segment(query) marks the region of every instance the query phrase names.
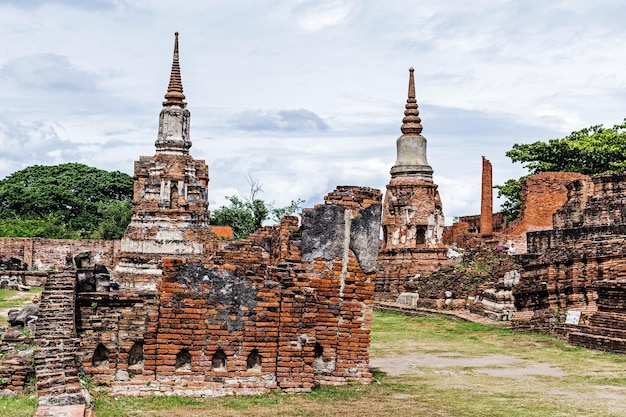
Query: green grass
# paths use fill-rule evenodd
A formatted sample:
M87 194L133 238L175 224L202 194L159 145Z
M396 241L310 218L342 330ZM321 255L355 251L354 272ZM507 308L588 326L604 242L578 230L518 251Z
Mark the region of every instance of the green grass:
M42 292L43 292L43 287L32 287L30 291L23 291L4 289L0 289L0 309L5 309L21 308L31 302L33 296ZM0 314L0 327L5 327L8 325L6 312L5 313Z
M7 417L32 417L37 406L37 397L34 395L24 395L13 398L0 397L0 416Z
M375 382L369 385L323 386L307 394L291 395L274 392L266 395L232 396L207 399L172 397L115 397L95 391L97 417L127 417L148 415L156 417L243 416L260 417L280 416L323 417L350 415L367 417L417 415L440 417L566 417L572 416L613 417L626 415L626 356L589 350L568 345L563 341L544 335L515 333L501 326L487 326L460 321L445 316L407 317L390 313L374 313L372 334L371 357L375 360L393 361L401 355L431 358L433 360L455 358L457 365L436 366L427 362L409 374L394 376L374 371ZM494 355L512 357L511 363L476 367L471 361ZM530 366L546 366L562 371L563 375L526 375L522 372ZM0 400L0 416L32 415L9 411L16 400ZM509 376L491 376L483 372L494 370L511 372Z
M23 291L4 289L0 289L0 308L18 308L22 307L26 304L28 304L34 295L43 292L43 287L32 287L30 291Z

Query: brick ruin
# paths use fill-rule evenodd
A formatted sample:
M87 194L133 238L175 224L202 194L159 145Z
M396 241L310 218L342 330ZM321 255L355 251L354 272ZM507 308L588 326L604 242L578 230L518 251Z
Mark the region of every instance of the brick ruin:
M493 212L492 165L489 160L482 156L482 170L481 193L481 203L480 226L479 233L483 236L487 237L492 235L494 231L493 222Z
M577 179L567 185L568 200L553 216L554 229L527 233L528 253L522 257L524 271L520 284L513 289L518 312L511 323L516 329L549 332L568 338L571 343L587 347L626 353L626 283L626 254L624 247L626 240L626 173L605 175Z
M445 228L443 242L448 245L456 244L459 248L470 248L474 249L485 248L491 249L496 246L514 246L516 254L523 254L527 252L526 241L526 233L531 232L552 229L552 217L556 212L567 200L567 184L575 180L589 177L582 174L566 172L545 172L525 177L521 182L521 205L518 217L509 224L503 212L489 214L492 209L492 194L491 163L483 157L483 166L481 204L481 215L462 216L451 226ZM491 229L486 229L486 225L490 225Z
M444 218L441 201L437 187L432 178L433 170L427 161L426 154L427 140L421 135L422 126L415 94L414 71L411 67L409 78L408 97L401 130L403 134L397 140L397 159L391 170L391 179L388 185L384 200L381 224L383 233L382 243L379 253L378 269L376 279L376 297L380 300L395 300L406 288L411 279L417 276L428 275L447 261L447 248L442 245L442 235L444 227Z
M132 221L121 241L48 241L44 239L0 239L0 252L48 271L34 343L41 347L32 355L13 355L9 346L33 341L29 332L6 332L0 350L0 387L20 391L35 370L41 404L70 404L84 401L78 377L81 372L115 395L175 394L197 396L262 393L277 389L289 392L305 392L322 383L371 382L368 357L373 301L393 301L408 294L411 304L417 301L420 280L446 275L448 244L477 248L514 242L522 275L510 273L506 260L500 263L503 278L493 286L481 288L484 300L475 310L501 319L507 307L518 309L511 322L515 329L551 332L581 346L626 353L626 274L624 246L626 239L626 173L593 177L570 173L544 173L527 177L522 183L522 206L518 219L507 225L503 213L492 213L491 163L483 157L481 215L463 217L445 232L441 200L426 157L426 145L415 95L414 71L410 68L408 100L384 204L379 191L365 187L341 186L325 197L325 203L303 211L300 224L296 217L285 217L278 225L261 228L245 240L218 242L231 234L225 230L215 231L209 223L208 166L190 155L189 113L182 88L176 35L171 75L160 116L155 155L136 160ZM81 286L80 276L89 270L68 270L73 264L68 254L91 252L93 262L109 266L121 289ZM454 296L438 294L443 288L432 286L426 305L444 309ZM466 308L472 290L457 290L463 298L457 308ZM36 271L22 272L35 280ZM379 232L382 225L382 241L379 249Z
M165 258L162 262L163 273L155 291L123 289L116 293L79 293L77 297L77 330L85 373L97 383L106 385L114 394L172 393L201 396L260 393L277 388L289 392L308 391L321 383L369 382L368 353L376 263L381 194L377 190L355 187L340 187L325 198L325 204L303 211L301 227L296 217L286 217L276 226L262 228L245 240L231 242L208 258Z
M567 184L573 181L590 177L582 174L567 172L545 172L526 177L521 183L521 205L518 218L509 224L504 231L507 239L515 243L516 253L522 254L527 252L527 233L536 231L549 230L553 228L552 220L554 215L568 199L568 191Z
M178 41L176 37L172 74L161 117L155 157L142 157L135 165L135 190L132 221L122 240L117 273L119 290L100 283L108 278L88 257L74 262L81 269L50 272L41 299L34 341L41 347L22 369L35 369L40 406L82 404L86 398L78 380L81 373L113 394L140 395L155 394L201 396L262 393L277 389L287 392L306 392L321 384L368 383L372 380L368 356L383 197L380 191L366 187L340 186L324 198L325 203L302 211L300 223L297 217L284 217L279 224L261 228L244 240L219 242L210 225L207 198L208 170L204 161L195 161L189 154L188 126L189 114L184 105L178 65ZM7 379L0 388L20 389L25 379L22 371L4 374L1 362L0 377Z
M26 266L25 270L37 275L36 273L44 273L50 271L59 271L72 266L73 257L79 253L90 252L95 262L113 268L117 262L120 246L120 240L80 240L33 238L0 238L0 258L6 259L15 258L23 262ZM3 268L9 270L11 268Z
M194 159L189 153L192 143L190 139L190 113L186 106L180 73L178 39L176 33L170 80L159 119L158 135L155 142L156 154L151 157L143 156L135 162L133 202L131 222L121 241L121 252L114 273L115 278L125 287L153 289L162 272L157 262L166 254L192 258L205 257L214 251L216 237L209 224L208 195L209 170L205 161Z

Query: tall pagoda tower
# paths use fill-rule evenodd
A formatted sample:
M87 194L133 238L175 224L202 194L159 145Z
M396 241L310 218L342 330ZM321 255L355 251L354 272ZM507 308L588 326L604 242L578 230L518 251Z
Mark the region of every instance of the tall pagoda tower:
M409 77L408 96L401 128L402 135L397 140L397 159L391 170L391 178L384 198L382 219L383 239L378 259L378 265L376 290L378 299L393 300L405 290L405 284L417 275L426 275L435 270L440 263L446 260L447 249L442 245L442 236L444 228L444 218L440 196L432 177L433 171L427 160L426 148L428 143L421 133L423 128L415 95L414 68L409 68Z
M178 32L176 33L170 79L160 115L157 138L155 142L156 154L152 156L142 156L134 165L134 189L132 219L121 241L121 253L114 274L122 286L153 290L162 272L158 264L161 258L171 255L178 257L207 257L215 251L215 236L209 225L208 194L209 170L204 160L196 160L188 153L192 145L189 133L190 112L186 107L181 78L179 60Z

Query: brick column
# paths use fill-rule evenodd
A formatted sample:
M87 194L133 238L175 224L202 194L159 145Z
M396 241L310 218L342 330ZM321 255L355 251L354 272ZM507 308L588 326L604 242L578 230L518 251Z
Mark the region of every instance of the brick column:
M484 236L490 236L493 232L493 203L492 180L492 165L483 155L482 160L482 180L481 203L480 228L481 234Z

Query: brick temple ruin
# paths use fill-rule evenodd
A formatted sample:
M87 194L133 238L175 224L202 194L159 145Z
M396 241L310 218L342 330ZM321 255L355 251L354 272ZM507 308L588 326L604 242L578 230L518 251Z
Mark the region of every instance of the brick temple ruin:
M162 257L168 255L190 258L201 258L210 256L215 250L216 236L209 225L208 194L209 170L205 161L194 159L189 153L192 143L190 137L190 113L186 106L179 65L178 34L176 35L170 81L159 119L158 135L155 143L156 153L153 157L143 156L135 162L132 216L131 221L121 241L121 252L114 273L121 286L154 290L163 270L157 265Z
M272 391L305 392L320 384L342 384L350 381L371 382L368 351L374 301L417 301L421 282L447 274L449 247L480 249L514 243L519 270L503 272L490 287L480 288L483 306L475 310L515 308L511 323L515 329L550 332L581 346L626 353L626 193L626 173L591 177L579 174L547 172L527 177L522 183L520 216L508 225L502 213L493 213L492 164L482 157L481 215L461 217L452 227L445 228L442 204L428 159L415 92L414 70L410 68L408 94L397 152L383 203L380 190L342 185L325 197L325 203L303 211L300 217L284 217L278 225L261 228L244 240L220 240L229 233L210 226L208 197L209 169L205 162L191 157L190 116L182 87L176 34L170 80L160 116L154 156L142 156L135 162L132 219L122 241L80 241L36 239L0 239L0 252L21 270L0 273L28 285L45 282L37 322L24 323L24 331L7 330L0 346L0 387L20 391L35 372L41 405L82 403L84 399L78 377L81 373L113 394L210 396L261 393ZM468 308L470 290L442 287L435 291L450 293L460 302L432 305L438 308ZM33 342L41 347L32 356L11 353L11 346Z
M623 247L626 242L626 173L581 178L569 183L567 200L553 217L553 229L528 233L528 254L522 257L524 270L520 284L513 289L518 312L511 322L514 327L523 330L550 332L564 337L574 344L597 349L626 353L626 252Z
M263 227L244 240L218 240L209 223L207 163L196 160L190 155L189 112L184 101L178 57L178 38L176 34L171 77L159 121L155 155L136 161L132 218L119 247L69 259L78 269L48 270L33 341L39 346L33 358L7 355L0 362L1 387L19 391L34 368L40 406L83 404L85 396L79 382L80 373L113 394L144 395L148 394L202 396L263 393L271 391L306 392L321 384L368 383L373 379L369 369L369 347L382 206L382 192L367 187L340 186L324 198L324 203L302 211L301 220L293 216L284 217L278 225ZM33 249L34 240L12 240L3 244L14 252L35 256L44 250ZM95 258L116 263L111 277L93 262ZM16 344L24 342L23 332L14 332Z
M442 262L446 262L447 249L442 243L442 236L444 228L444 218L440 196L432 177L433 169L428 163L426 152L427 141L421 134L422 126L415 94L414 69L410 68L409 73L408 96L401 128L402 135L397 140L397 159L391 170L391 178L385 194L381 224L383 235L378 261L378 267L376 279L376 297L380 300L393 300L406 291L407 278L422 275L428 275L439 267Z

